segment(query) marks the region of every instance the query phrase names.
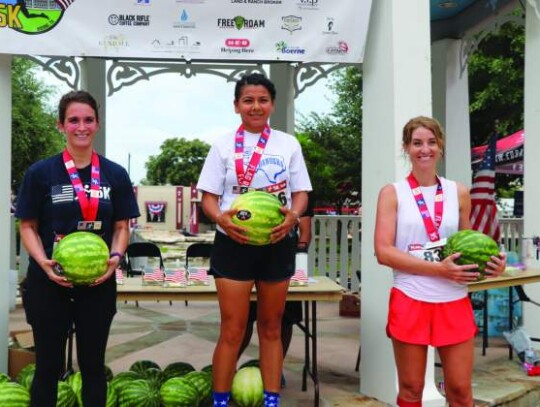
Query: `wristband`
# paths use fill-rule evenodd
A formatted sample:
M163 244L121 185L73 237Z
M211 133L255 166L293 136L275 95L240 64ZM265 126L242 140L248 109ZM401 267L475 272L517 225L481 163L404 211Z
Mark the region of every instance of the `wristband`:
M119 259L120 262L124 256L124 255L118 252L111 252L109 258L118 257Z

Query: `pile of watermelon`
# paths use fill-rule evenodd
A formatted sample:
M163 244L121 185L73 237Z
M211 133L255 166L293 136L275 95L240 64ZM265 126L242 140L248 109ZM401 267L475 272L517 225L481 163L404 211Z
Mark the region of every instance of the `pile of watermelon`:
M478 270L474 270L480 273L478 280L483 280L485 277L485 270L487 266L487 262L491 261L491 256L499 256L499 250L498 244L492 238L485 234L474 230L460 230L449 237L446 244L443 249L443 256L444 258L454 253L461 253L459 258L454 262L461 265L472 264L478 264Z
M248 243L252 245L266 245L270 243L270 238L271 230L283 222L285 216L280 209L282 205L277 197L267 192L259 191L250 191L237 197L231 205L231 209L239 209L232 219L233 223L242 226L246 228L246 235L248 238Z

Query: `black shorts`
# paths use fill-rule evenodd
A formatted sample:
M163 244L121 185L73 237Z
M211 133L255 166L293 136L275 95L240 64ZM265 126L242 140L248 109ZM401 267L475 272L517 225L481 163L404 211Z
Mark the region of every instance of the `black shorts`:
M280 281L288 279L294 275L295 269L295 258L296 236L289 236L274 244L259 246L240 244L221 232L216 231L210 262L210 274L217 278L221 277L243 281L255 280L260 281Z

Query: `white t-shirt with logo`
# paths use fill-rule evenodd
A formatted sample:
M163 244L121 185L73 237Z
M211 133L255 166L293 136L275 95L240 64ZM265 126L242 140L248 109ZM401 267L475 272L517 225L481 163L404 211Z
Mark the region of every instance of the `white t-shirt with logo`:
M300 144L296 138L286 133L272 129L270 136L251 183L249 187L259 189L284 184L284 188L273 193L276 195L286 199L287 207L291 208L291 192L312 191L311 184L303 156ZM224 211L230 208L233 201L238 195L238 183L235 165L235 131L218 139L212 146L207 156L197 184L197 189L220 196L220 209ZM244 171L248 164L261 134L255 134L244 131L244 154L243 159Z

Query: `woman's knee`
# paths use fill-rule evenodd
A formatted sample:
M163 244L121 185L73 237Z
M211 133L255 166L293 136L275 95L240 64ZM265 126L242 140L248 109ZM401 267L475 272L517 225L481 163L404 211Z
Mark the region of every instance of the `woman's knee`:
M262 319L257 321L257 327L259 338L270 341L274 340L275 341L281 341L281 318L277 318L279 319L267 320Z
M399 390L400 396L405 400L414 401L422 399L422 395L424 387L424 379L413 379L415 378L407 380L400 380Z
M473 400L472 391L470 383L458 384L453 385L451 384L445 383L445 392L447 400L450 406L473 406Z
M231 323L222 324L220 332L220 341L226 343L231 346L240 346L244 336L246 328L246 326L241 324Z

